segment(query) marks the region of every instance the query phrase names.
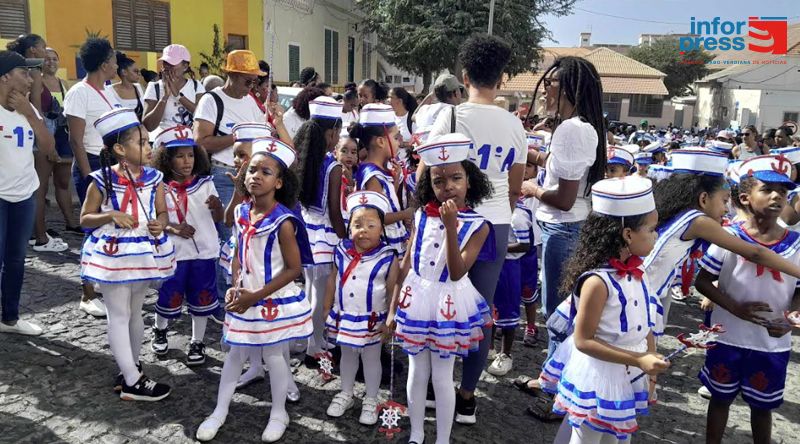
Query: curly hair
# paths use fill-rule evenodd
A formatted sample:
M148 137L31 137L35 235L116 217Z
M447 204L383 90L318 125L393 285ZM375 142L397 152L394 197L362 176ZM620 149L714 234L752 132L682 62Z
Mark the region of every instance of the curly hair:
M510 61L512 52L510 45L499 37L482 34L477 34L470 37L460 46L458 56L462 62L470 83L478 87L493 88L500 82L504 70Z
M466 205L473 208L478 205L485 199L491 196L494 190L488 176L479 169L477 165L468 160L465 160L460 163L466 172L466 178L469 185L465 198ZM421 206L431 202L438 202L434 192L430 175L431 166L426 166L417 181L415 193L417 200Z
M310 117L309 102L319 97L324 95L324 90L321 89L314 86L307 86L297 94L293 101L292 106L298 116L307 121Z
M657 182L654 188L654 197L658 214L658 222L659 226L686 210L692 208L698 209L700 195L704 192L711 194L728 186L726 180L720 176L701 175L693 174L677 173L664 180Z
M299 192L299 181L296 174L291 169L284 167L282 163L278 162L279 168L278 178L282 180L282 187L275 190L275 200L290 209L293 209L297 201L297 197ZM245 179L247 174L241 174L235 185L236 191L247 198L253 198L245 186ZM267 156L268 154L264 152L257 152L252 155L251 160L259 156Z
M153 167L161 171L164 175L165 183L175 179L171 162L178 152L179 148L169 148L161 146L156 149L154 158L151 163ZM196 145L193 146L194 162L192 171L192 175L197 176L206 176L211 174L211 165L205 150Z
M87 39L81 46L79 50L79 56L82 64L86 71L90 73L97 71L101 67L103 63L110 59L115 53L110 42L106 39L102 38L96 38L92 37Z
M320 181L320 172L328 151L325 133L329 130L334 130L338 133L342 123L340 119L322 119L312 118L303 124L299 129L294 139L294 146L298 153L298 158L296 171L299 182L302 186L303 192L299 197L301 204L306 207L310 207L314 202L319 191L323 185Z
M559 291L563 294L570 294L579 290L575 287L583 273L607 264L611 258L619 258L619 253L627 244L622 236L623 228L638 230L645 220L646 215L630 216L624 218L604 215L592 212L584 222L580 232L576 249L567 262L563 271Z

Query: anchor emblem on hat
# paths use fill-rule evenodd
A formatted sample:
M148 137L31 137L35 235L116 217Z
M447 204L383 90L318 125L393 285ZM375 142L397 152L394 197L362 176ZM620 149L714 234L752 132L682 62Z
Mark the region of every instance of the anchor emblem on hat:
M405 309L409 307L411 302L407 302L408 298L413 295L411 293L411 288L410 286L406 286L404 290L401 293L402 297L398 303L399 308Z
M268 298L265 303L264 307L262 307L261 312L261 317L268 321L271 321L277 318L278 314L278 309L277 305L272 298Z
M275 143L274 139L267 148L267 151L272 152L278 151L277 150L276 141Z
M368 198L367 198L366 194L362 194L359 199L359 203L362 204L362 205L367 203L368 202Z
M439 156L438 157L440 160L445 161L449 159L449 154L447 154L446 147L442 146L440 150L441 152Z
M788 158L781 153L776 157L777 165L776 162L772 162L771 165L772 170L776 172L781 174L788 175L789 171L791 167L791 163Z
M177 126L175 130L176 139L184 140L189 138L190 134L188 130L188 127L184 126Z

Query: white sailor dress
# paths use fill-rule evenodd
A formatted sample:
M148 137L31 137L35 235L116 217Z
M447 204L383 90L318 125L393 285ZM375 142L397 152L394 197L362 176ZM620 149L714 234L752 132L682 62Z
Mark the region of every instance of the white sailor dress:
M326 326L331 339L338 344L358 348L380 343L381 337L378 328L386 319L389 298L387 294L386 283L392 263L396 256L396 251L383 242L370 251L359 254L350 239L344 239L337 245L334 258L338 271L334 296L334 304L326 320Z
M366 190L366 185L370 179L374 178L378 181L382 188L382 192L386 196L390 203L391 212L398 212L402 210L400 202L397 195L393 177L390 172L372 163L362 163L359 167L354 176L356 186L356 190ZM385 232L388 243L394 249L402 256L405 252L406 244L409 234L404 224L400 221L385 226Z
M311 307L302 288L293 281L258 302L242 314L230 312L226 312L224 341L230 345L247 346L265 346L291 340L307 338L312 332ZM298 236L298 243L302 252L306 240L304 227L295 213L279 203L264 217L255 221L250 220L250 202L245 202L236 207L235 214L236 253L240 263L241 287L253 291L261 289L283 270L284 264L279 242L279 231L282 223L292 223Z
M334 168L341 165L334 157L332 153L327 153L320 168L318 180L319 184L317 192L312 205L308 207L302 206L302 217L305 224L310 245L313 256L314 264L326 264L332 262L334 250L340 239L333 228L329 212L328 195L330 180L330 175Z
M567 414L570 425L577 428L584 424L595 430L615 435L617 439L624 440L638 429L636 415L648 414L648 400L649 378L645 376L635 379L644 372L638 368L601 360L590 356L575 348L573 335L569 335L543 367L543 373L550 379L557 379L557 391L553 411L562 415ZM648 288L646 274L639 280L629 275L620 278L616 268L608 267L593 270L582 275L579 282L592 275L600 277L606 285L608 296L595 334L596 338L616 347L639 353L647 352L647 336L649 332ZM577 306L577 296L573 294L572 306ZM570 316L574 320L575 312L574 308Z
M412 240L411 268L400 288L400 297L395 318L397 324L395 335L401 340L404 352L414 355L426 349L443 357L453 354L463 356L476 349L483 338L482 328L491 323L490 309L485 300L472 284L467 275L456 281L451 280L447 268L445 241L446 235L445 227L439 216L427 214L425 210L419 208L415 215L416 234ZM458 232L459 250L463 249L471 237L489 222L471 209L458 212ZM484 244L481 254L491 261L495 254L492 229Z
M163 183L163 175L160 171L144 166L140 175L132 184L126 177L122 177L112 170L110 173L113 190L106 190L101 169L93 172L89 175L103 196L100 212L120 211L132 216L137 224L131 229L120 228L111 222L94 229L87 237L83 244L81 262L81 279L103 284L121 284L135 282L150 281L159 284L173 275L176 264L175 247L164 231L155 239L147 229L148 220L157 218L155 202L158 187Z
M663 316L664 312L662 301L669 296L669 290L680 267L698 245L694 240L684 240L683 236L693 221L699 217L704 216L702 212L694 209L690 209L675 216L670 220L657 228L658 238L652 251L644 260L644 268L650 283L651 318L654 324L653 329L654 335L659 336L663 334L665 328Z

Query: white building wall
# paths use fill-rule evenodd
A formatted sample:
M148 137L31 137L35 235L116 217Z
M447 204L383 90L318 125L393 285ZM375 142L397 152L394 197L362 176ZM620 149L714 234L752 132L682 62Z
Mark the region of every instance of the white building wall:
M761 110L757 124L760 131L770 128L775 128L779 126L783 123L783 116L785 112L796 112L800 113L800 90L796 91L764 91L761 102Z

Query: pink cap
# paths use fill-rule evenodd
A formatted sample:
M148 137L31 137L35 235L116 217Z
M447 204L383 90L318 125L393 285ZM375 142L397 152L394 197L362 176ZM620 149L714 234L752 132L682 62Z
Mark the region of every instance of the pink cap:
M161 58L159 58L160 61L164 61L172 65L176 65L184 61L189 62L191 58L190 54L188 50L185 46L178 44L173 44L166 46L163 50Z

